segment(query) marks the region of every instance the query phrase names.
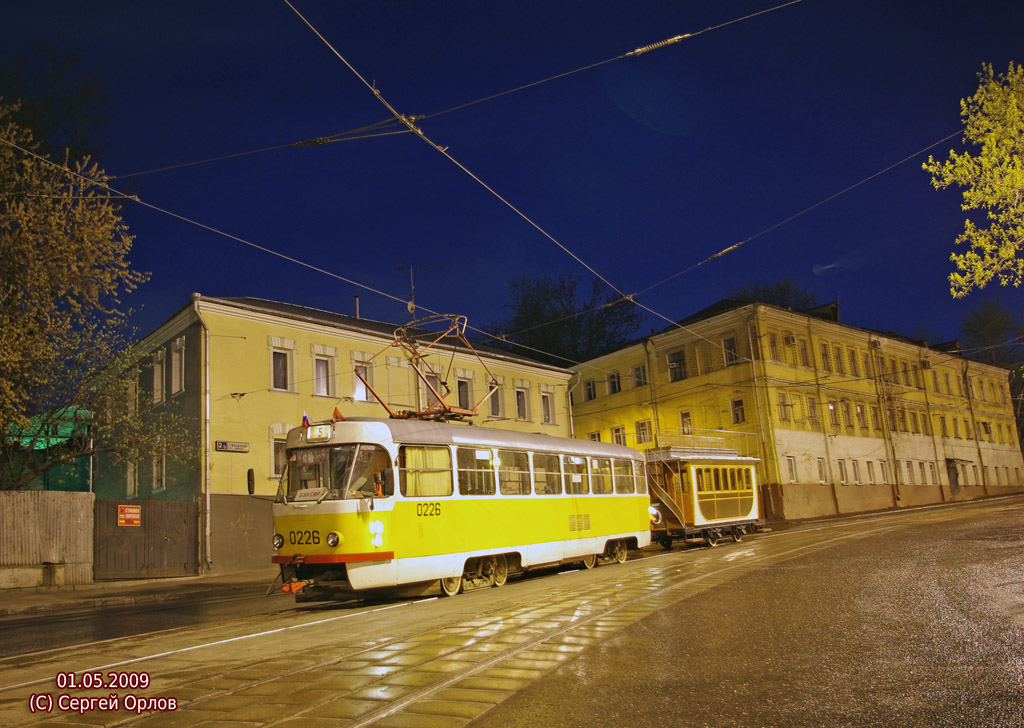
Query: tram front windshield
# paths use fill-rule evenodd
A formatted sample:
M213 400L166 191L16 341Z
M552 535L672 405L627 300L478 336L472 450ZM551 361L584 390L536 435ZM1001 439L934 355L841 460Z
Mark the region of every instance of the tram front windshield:
M286 468L282 476L277 499L279 503L299 499L327 500L354 499L391 496L394 492L392 471L387 451L380 446L365 444L347 444L338 446L295 449L288 451Z

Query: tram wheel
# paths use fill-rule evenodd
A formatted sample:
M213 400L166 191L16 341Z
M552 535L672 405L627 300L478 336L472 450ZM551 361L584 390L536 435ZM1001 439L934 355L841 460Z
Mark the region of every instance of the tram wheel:
M627 554L627 548L625 542L618 540L609 543L606 552L611 560L617 563L622 563L626 560Z
M587 570L592 569L596 566L597 562L596 555L590 554L585 556L580 563L582 564L583 568Z
M718 545L721 535L717 529L711 529L704 532L704 539L709 547L714 547Z
M441 592L443 596L450 597L457 595L462 591L463 585L463 580L461 574L460 576L454 577L442 578L440 581Z
M673 547L673 539L669 536L661 536L658 540L658 543L665 549L670 551Z
M508 574L508 566L506 558L503 554L490 557L489 562L490 578L492 587L501 587L507 582Z
M744 526L737 525L731 528L731 537L734 542L738 542L742 541L746 531Z

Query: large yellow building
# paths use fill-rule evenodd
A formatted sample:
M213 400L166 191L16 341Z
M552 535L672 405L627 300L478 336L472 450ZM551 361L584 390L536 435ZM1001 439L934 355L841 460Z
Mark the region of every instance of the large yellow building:
M330 419L336 407L343 416L387 417L387 413L354 370L363 365L367 382L395 411L423 409L433 396L410 367L407 353L399 349L381 353L393 339L397 325L256 298L212 298L194 294L191 303L142 341L143 350L149 352L149 366L141 373L139 395L186 416L194 433L194 452L182 466L172 466L163 460L105 468L97 477L96 494L102 498L191 502L197 503L201 569L222 571L270 565L272 529L268 499L276 493L287 431L300 425L305 413L313 420ZM572 372L494 349L477 347L482 363L466 346L442 343L424 360L432 385L451 403L470 410L489 392L489 372L500 386L470 421L475 425L564 436L570 436L568 389ZM247 472L254 471L257 499L247 495Z
M724 301L628 347L574 367L578 379L573 390L573 417L576 436L624 443L645 450L670 445L731 449L760 458L763 506L768 517L795 519L963 499L1024 490L1024 466L1004 369L968 360L954 352L839 323L836 303L805 312L794 312L763 304L737 304Z

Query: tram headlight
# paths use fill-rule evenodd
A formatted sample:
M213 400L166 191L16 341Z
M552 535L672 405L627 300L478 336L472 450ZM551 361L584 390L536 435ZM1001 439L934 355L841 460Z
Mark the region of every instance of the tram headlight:
M648 508L652 524L657 525L662 522L662 515L659 509L652 506Z
M283 546L285 541L283 536L280 534L276 534L273 536L272 543L274 548L279 549Z
M334 548L338 546L340 542L340 538L338 533L332 531L327 535L326 540L329 547Z

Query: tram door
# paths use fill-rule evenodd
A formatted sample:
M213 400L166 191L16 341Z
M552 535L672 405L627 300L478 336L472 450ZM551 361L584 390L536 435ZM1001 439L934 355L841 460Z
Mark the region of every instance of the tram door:
M569 506L569 522L570 542L567 546L567 550L575 551L572 555L581 554L585 551L583 539L591 535L591 526L590 499L583 497L591 492L590 483L590 458L579 456L565 456L564 460L566 493L571 496L568 500Z

